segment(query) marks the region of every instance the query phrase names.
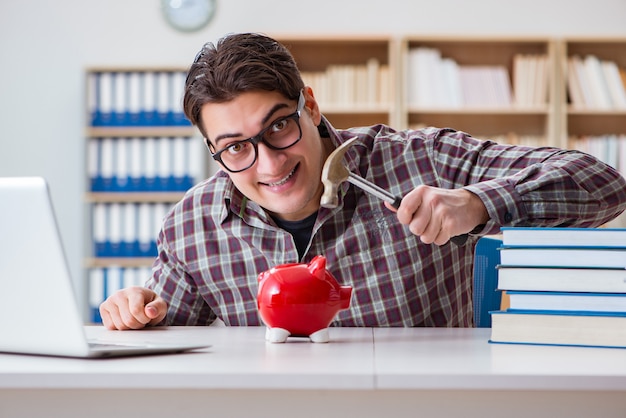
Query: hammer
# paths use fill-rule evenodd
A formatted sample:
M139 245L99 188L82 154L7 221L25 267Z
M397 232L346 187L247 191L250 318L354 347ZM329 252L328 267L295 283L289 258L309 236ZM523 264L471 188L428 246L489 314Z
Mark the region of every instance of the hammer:
M342 162L343 157L347 150L357 139L356 137L345 142L338 147L329 155L324 164L321 177L324 187L324 191L320 200L320 206L328 208L334 208L338 206L338 186L346 180L350 183L380 199L389 203L395 208L399 208L402 198L394 195L371 182L349 171ZM468 239L467 233L463 235L452 237L451 241L458 245L463 245Z

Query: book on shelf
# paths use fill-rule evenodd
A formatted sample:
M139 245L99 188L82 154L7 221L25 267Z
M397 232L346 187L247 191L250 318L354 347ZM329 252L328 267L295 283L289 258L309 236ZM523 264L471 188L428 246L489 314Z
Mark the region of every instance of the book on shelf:
M626 293L626 268L589 268L543 267L498 265L498 289L503 290L529 291L560 292L573 292Z
M609 110L614 109L626 109L626 84L622 78L623 70L613 61L600 59L594 55L590 54L584 57L576 55L570 56L567 61L567 86L572 107L581 108Z
M390 102L389 66L381 63L376 58L371 58L361 65L346 65L336 64L330 65L323 71L302 71L301 75L306 84L312 87L319 103L325 106L337 106L341 107L358 106L363 108L388 106Z
M196 137L151 137L113 138L106 138L91 138L88 144L88 171L90 179L90 190L94 192L182 192L187 190L202 178L203 143Z
M536 267L552 267L556 266L569 267L595 267L626 268L626 247L580 247L566 246L558 247L536 246L503 246L500 251L501 259L501 263L505 265L510 265Z
M507 309L509 310L492 312L492 328L489 342L494 343L579 346L600 347L626 348L626 313L595 313L583 311L531 311Z
M528 106L544 105L547 104L549 84L549 67L547 54L516 54L513 58L513 81L514 101L515 105L523 107Z
M626 313L626 293L575 292L515 291L506 290L509 297L509 308L513 310L554 311L575 311L598 312L617 312Z
M409 50L407 61L407 98L409 106L434 108L491 107L510 107L514 101L510 76L506 67L502 65L460 65L452 58L442 56L441 51L435 48L425 47L414 47ZM531 89L536 89L534 84Z
M163 219L171 205L164 203L94 203L92 207L92 219L93 253L95 257L155 257L157 253L156 239Z
M88 74L88 103L90 114L90 126L101 126L192 126L183 113L180 105L183 95L186 75L186 71L95 71Z
M572 228L550 227L501 227L503 246L548 246L552 247L557 246L596 246L619 247L626 247L626 229L622 228Z

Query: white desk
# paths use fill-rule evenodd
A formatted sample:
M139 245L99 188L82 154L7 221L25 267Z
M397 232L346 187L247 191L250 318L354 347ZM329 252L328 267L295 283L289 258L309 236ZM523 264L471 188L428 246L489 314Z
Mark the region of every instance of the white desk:
M393 329L331 328L329 344L315 344L302 339L290 339L284 345L264 342L264 328L183 327L137 331L111 332L99 327L87 327L88 334L110 340L173 340L182 339L211 344L210 348L192 353L121 359L85 360L0 354L0 417L147 417L212 416L216 417L313 416L380 417L403 416L524 417L533 416L602 417L626 417L626 350L503 345L488 345L489 329L397 328Z

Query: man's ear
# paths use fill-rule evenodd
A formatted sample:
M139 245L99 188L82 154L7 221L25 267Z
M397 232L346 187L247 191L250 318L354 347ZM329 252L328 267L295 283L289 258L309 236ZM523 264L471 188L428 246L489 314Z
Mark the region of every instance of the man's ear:
M216 151L214 147L206 137L203 137L203 139L204 143L211 153L215 153L215 151Z
M305 86L303 90L305 101L305 107L308 111L313 122L316 127L321 123L321 113L317 102L315 98L313 90L310 86Z

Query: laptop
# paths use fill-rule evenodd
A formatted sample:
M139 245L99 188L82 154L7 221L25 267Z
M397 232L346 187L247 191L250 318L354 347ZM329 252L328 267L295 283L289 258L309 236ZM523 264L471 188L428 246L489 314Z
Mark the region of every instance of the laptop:
M92 358L171 353L176 353L209 347L205 345L179 343L175 345L145 342L138 344L110 344L94 343L87 340L83 322L59 233L47 183L43 178L35 177L0 178L0 352L71 357Z

